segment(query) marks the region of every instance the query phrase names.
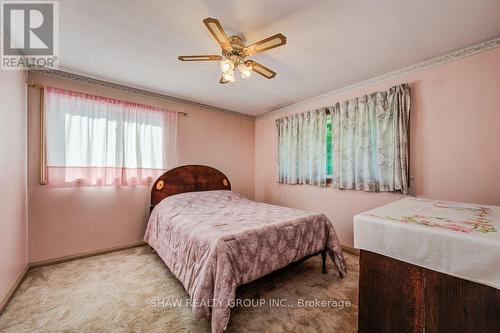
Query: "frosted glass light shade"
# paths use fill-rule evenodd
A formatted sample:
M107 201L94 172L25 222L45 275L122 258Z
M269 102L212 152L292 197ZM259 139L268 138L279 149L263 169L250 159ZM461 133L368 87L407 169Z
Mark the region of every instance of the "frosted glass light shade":
M247 66L244 64L240 64L239 66L238 64L238 69L241 75L242 80L243 79L247 78L251 75L252 71L252 67L251 66Z
M231 60L227 59L225 59L221 61L221 69L222 73L227 73L234 70L234 64Z
M222 74L223 80L226 81L231 82L235 82L234 70L232 70Z

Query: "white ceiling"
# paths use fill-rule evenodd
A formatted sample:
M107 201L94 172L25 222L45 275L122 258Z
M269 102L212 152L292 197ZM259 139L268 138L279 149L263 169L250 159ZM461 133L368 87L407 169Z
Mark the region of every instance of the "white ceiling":
M177 1L151 0L147 1L119 0L60 0L60 67L64 70L154 91L251 115L256 115L416 63L473 44L500 36L500 0L495 0L356 0L297 0L293 1L239 0L189 0ZM277 77L269 80L257 75L236 84L219 85L220 68L217 62L179 62L177 55L206 54L220 54L220 48L201 21L207 17L219 18L228 35L239 34L249 44L279 32L287 36L287 45L251 58L278 72Z

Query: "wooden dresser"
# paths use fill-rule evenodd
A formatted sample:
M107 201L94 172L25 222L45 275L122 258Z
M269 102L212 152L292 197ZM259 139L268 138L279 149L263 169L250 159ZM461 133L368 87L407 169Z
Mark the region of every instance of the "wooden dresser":
M358 329L361 333L384 332L434 332L457 333L464 332L479 333L500 332L500 207L436 201L414 198L407 198L356 216L354 223L355 247L360 248L359 315Z
M492 287L458 278L414 265L368 251L360 250L359 316L358 332L362 333L383 332L434 332L455 333L464 332L479 333L500 332L500 290Z

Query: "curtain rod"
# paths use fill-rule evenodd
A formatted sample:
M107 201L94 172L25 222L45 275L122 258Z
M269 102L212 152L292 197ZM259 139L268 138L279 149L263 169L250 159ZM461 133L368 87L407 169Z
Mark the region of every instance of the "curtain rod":
M33 82L26 82L27 86L37 88L44 88L44 85L39 83ZM172 111L185 116L189 115L187 114L189 113L178 111Z

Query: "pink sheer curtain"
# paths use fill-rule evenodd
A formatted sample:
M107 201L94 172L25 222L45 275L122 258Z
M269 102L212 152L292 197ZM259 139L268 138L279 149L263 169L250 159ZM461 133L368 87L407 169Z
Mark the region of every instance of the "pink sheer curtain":
M45 87L45 101L48 179L49 185L57 187L149 185L167 169L175 165L175 153L177 114L159 108L50 87Z

